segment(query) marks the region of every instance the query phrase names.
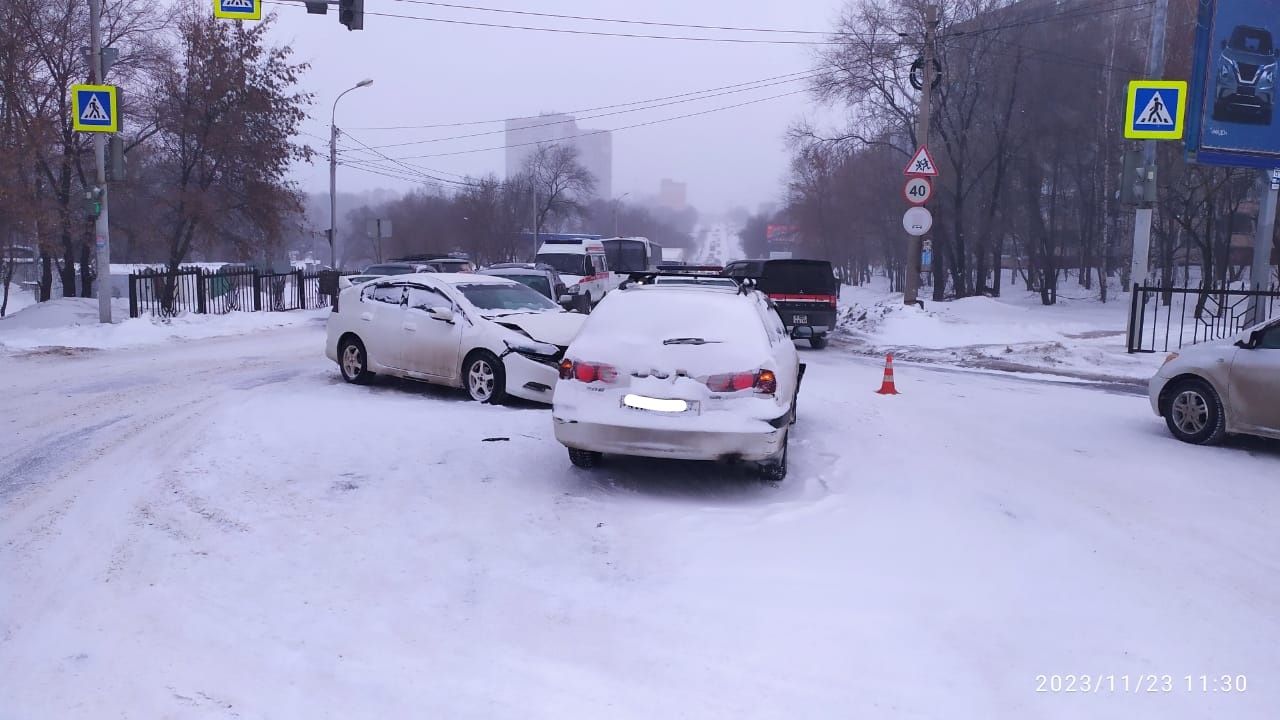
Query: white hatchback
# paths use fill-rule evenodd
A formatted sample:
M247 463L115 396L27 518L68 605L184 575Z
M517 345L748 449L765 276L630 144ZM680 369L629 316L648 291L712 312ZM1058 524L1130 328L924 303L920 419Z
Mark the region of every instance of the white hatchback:
M327 323L326 355L338 364L345 381L365 384L377 373L464 388L473 400L500 404L508 395L539 402L550 402L557 379L559 361L586 317L565 311L554 302L523 284L499 277L468 274L426 273L386 277L345 290Z
M557 440L567 447L571 461L579 467L593 467L605 453L689 460L738 460L756 463L765 479L780 480L786 475L788 436L796 417L796 403L802 372L797 350L769 300L761 292L707 286L658 284L627 287L609 294L592 313L560 363L560 379L553 397L553 422Z

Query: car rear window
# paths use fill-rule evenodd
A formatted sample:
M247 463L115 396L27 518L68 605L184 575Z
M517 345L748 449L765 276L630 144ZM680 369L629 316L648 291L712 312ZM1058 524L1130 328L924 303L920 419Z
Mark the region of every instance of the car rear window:
M765 263L763 274L759 281L759 289L766 293L829 294L835 290L836 282L831 264L825 261L800 261L780 260Z

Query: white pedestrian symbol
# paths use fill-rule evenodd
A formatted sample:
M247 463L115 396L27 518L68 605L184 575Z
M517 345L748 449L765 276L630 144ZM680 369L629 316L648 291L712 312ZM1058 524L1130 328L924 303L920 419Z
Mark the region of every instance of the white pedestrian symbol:
M253 4L253 0L222 0L222 7L224 11L251 11L254 9Z
M81 121L90 122L109 122L110 118L101 103L97 94L90 94L88 102L85 105L80 117Z
M1171 126L1175 124L1160 93L1156 92L1152 96L1148 103L1139 115L1138 124L1149 125L1166 125Z

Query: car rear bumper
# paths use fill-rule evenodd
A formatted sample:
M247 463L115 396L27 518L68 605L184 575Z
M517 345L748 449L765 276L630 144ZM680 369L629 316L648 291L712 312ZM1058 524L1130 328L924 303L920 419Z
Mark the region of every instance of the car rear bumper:
M788 307L779 305L778 309L779 315L788 331L794 334L796 329L809 327L814 334L824 334L834 329L837 315L836 311L828 306L822 306L814 308Z
M788 427L776 428L760 421L761 430L709 431L678 429L664 429L575 421L553 416L556 439L566 447L609 454L687 460L723 460L734 459L753 462L765 461L776 456L781 450Z

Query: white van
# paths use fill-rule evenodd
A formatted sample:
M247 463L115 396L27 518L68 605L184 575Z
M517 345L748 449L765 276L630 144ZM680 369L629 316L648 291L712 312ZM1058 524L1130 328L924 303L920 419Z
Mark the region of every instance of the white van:
M567 286L567 297L561 299L561 304L586 313L603 299L604 295L620 285L624 277L610 272L604 246L599 239L590 237L552 236L543 242L536 256L536 262L549 265L557 271Z

